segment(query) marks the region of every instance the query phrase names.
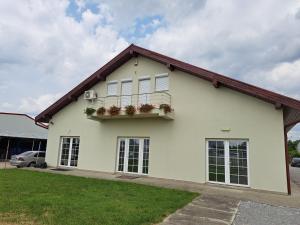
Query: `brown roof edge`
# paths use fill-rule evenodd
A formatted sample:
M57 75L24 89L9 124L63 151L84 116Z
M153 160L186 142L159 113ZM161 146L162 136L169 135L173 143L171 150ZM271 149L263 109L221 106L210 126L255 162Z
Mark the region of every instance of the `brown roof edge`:
M61 98L38 115L35 119L38 122L49 122L49 120L54 114L77 98L86 90L94 85L98 82L105 79L108 75L132 57L137 55L141 55L161 63L166 64L166 66L183 71L198 77L212 82L216 82L221 85L254 97L258 98L267 102L285 107L293 108L300 111L300 101L259 87L236 80L214 72L180 61L150 50L131 44L131 45L124 50L110 61L86 79Z

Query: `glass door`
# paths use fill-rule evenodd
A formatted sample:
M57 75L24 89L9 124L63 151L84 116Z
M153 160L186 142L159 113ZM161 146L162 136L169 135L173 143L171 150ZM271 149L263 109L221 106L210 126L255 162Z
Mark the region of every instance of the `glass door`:
M209 160L208 158L209 168L209 181L220 182L225 182L225 142L223 141L209 141L208 144L208 154Z
M129 173L144 174L148 174L149 156L149 145L150 141L149 138L119 138L118 147L117 171L122 172Z
M128 159L127 172L138 173L139 163L139 152L140 140L138 139L129 139L128 154Z
M230 183L233 184L248 185L248 160L247 141L233 140L229 142L229 148L230 154L229 152L230 162Z
M121 84L121 108L125 108L125 106L133 104L131 103L132 93L132 81L123 81Z
M62 137L61 146L61 150L60 165L62 166L77 167L78 160L79 146L80 139L77 137Z
M146 104L150 104L150 94L149 96L150 90L150 79L141 79L143 80L139 80L139 105Z
M248 176L248 142L244 140L208 140L207 143L207 151L208 179L209 182L213 182L229 184L236 185L249 185Z

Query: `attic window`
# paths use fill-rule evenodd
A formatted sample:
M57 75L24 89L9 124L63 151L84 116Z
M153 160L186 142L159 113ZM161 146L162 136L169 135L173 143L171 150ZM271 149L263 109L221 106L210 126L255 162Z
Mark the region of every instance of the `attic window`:
M107 83L107 96L113 96L117 95L117 83L118 85L117 81L115 81Z

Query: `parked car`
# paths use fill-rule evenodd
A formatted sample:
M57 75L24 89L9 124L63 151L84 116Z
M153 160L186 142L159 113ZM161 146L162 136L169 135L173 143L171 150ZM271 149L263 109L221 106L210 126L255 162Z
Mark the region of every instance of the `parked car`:
M44 164L45 162L45 152L43 151L27 151L18 155L14 155L11 157L10 164L13 166L17 166L18 168L23 167L27 167Z
M300 158L293 158L291 164L292 167L300 167Z

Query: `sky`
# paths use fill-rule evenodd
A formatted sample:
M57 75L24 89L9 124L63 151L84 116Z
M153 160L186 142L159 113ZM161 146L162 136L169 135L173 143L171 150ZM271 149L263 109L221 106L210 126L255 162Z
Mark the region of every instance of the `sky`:
M36 115L115 56L130 44L133 43L207 69L295 98L300 99L300 1L296 0L225 0L184 0L130 0L126 1L116 0L50 0L0 0L0 111L19 112ZM291 139L300 139L300 125L288 133Z

